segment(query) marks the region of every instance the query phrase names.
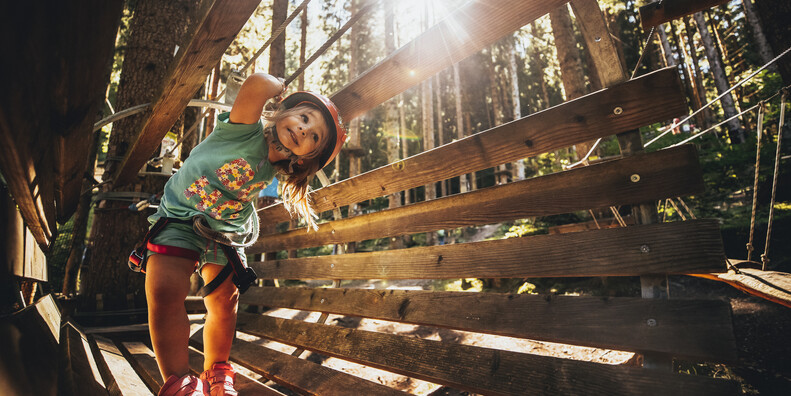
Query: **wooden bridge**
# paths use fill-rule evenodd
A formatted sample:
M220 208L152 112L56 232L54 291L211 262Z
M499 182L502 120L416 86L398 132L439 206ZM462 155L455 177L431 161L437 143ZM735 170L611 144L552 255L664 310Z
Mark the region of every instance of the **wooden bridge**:
M231 351L233 363L250 371L239 380L245 394L282 394L263 383L271 381L300 394L398 394L402 392L298 357L306 350L457 389L480 394L737 394L736 382L672 372L672 360L731 363L737 359L730 305L720 300L669 300L659 287L668 274L711 274L725 271L725 259L718 223L710 219L663 223L655 216L655 200L700 193L704 185L695 147L690 145L644 154L638 128L688 113L678 72L667 68L631 80L618 57L596 0L572 0L572 5L605 89L322 188L312 196L318 211L326 211L604 137L617 135L623 156L603 163L321 224L317 233L301 229L262 235L248 253L263 254L264 260L252 264L261 279L362 280L640 276L643 282L642 298L566 296L329 288L255 287L240 297L243 305L321 312L318 323L246 312L238 315L239 338ZM0 163L13 203L2 193L4 244L11 275L46 281L45 253L55 234L56 224L74 213L95 111L104 94L100 84L112 47L121 1L95 1L88 7L59 3L61 17L47 28L31 22L29 34L40 28L57 34L19 38L16 48L23 58L50 63L26 65L55 84L37 86L41 97L85 91L85 95L35 108L24 81L14 82L0 112ZM51 295L3 321L0 394L95 394L154 394L162 384L145 327L81 328L61 315ZM347 122L547 13L567 1L477 0L470 2L332 95ZM259 2L254 0L215 0L185 50L180 52L167 84L113 180L118 183L130 181L167 132L219 57ZM272 252L486 224L620 205L633 206L632 222L623 227L511 239L277 260ZM484 334L635 352L643 365L608 365L325 324L329 313ZM665 1L664 9L646 5L643 18L657 24L723 1ZM259 211L263 227L290 220L281 204ZM195 318L191 365L202 372L200 319ZM292 354L276 351L251 340L258 337L299 348ZM43 6L26 6L26 22L51 14ZM462 40L450 30L462 27L476 40ZM189 300L190 312L201 312L201 301ZM59 48L46 57L36 51Z

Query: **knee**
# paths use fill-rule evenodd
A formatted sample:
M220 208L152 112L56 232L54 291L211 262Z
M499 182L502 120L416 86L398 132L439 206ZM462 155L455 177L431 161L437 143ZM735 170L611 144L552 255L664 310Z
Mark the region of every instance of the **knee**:
M229 279L203 299L208 311L215 315L231 317L236 315L239 298L239 294L238 290L233 283Z

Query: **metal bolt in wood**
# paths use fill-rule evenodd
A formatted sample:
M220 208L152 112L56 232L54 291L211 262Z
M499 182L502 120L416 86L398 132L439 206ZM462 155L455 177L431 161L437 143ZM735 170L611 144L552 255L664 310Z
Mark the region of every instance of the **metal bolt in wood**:
M623 113L623 108L619 106L614 108L613 112L615 115L619 115Z

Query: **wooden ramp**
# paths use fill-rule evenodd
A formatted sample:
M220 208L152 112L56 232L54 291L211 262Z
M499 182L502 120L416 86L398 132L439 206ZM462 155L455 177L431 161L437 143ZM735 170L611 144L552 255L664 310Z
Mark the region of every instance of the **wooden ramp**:
M729 260L732 267L729 271L724 273L700 274L694 276L724 282L736 288L745 292L785 306L791 308L791 274L783 272L771 271L764 271L753 267L760 267L760 263L736 260Z

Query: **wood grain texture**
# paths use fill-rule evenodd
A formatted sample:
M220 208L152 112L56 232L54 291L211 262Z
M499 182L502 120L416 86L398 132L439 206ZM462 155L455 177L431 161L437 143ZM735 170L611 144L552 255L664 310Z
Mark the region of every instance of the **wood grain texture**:
M528 389L544 394L691 394L736 394L736 383L708 378L660 372L631 367L607 365L512 352L409 337L288 320L261 315L239 314L238 328L252 334L351 361L472 392L490 395L523 395Z
M269 387L242 374L238 369L238 365L232 364L235 368L236 372L234 383L234 387L240 394L244 395L246 394L258 396L284 396L283 394ZM188 355L190 370L193 375L199 376L204 370L204 354L193 348L189 348Z
M727 2L727 0L664 0L660 2L655 2L640 7L639 10L642 28L646 30L663 23L713 7Z
M680 80L676 69L667 68L616 86L588 95L413 156L393 164L387 165L318 190L312 196L315 208L320 212L385 195L508 162L629 130L655 122L670 119L687 111ZM280 203L260 211L261 224L270 224L289 220L289 215ZM622 108L620 115L613 112L616 107Z
M350 396L365 395L406 395L404 393L377 383L372 382L302 359L242 340L236 339L232 345L231 356L232 361L300 394L315 395L346 395ZM192 335L190 341L192 345L203 348L202 329Z
M615 276L636 276L648 274L688 274L725 271L725 260L718 222L713 220L697 220L693 221L644 225L556 235L544 235L500 240L384 251L257 262L251 264L261 279L428 279L548 277Z
M141 342L122 342L122 345L125 350L124 354L132 366L149 388L157 392L165 384L159 371L154 352Z
M645 300L638 298L612 298L528 295L491 293L413 291L391 290L280 288L265 287L251 289L240 297L241 303L364 317L499 335L638 352L656 352L678 357L711 361L735 361L735 345L730 307L726 302L711 300Z
M93 353L91 344L86 335L71 322L66 322L61 329L61 348L66 359L61 369L59 383L62 394L93 396L98 395L107 396L108 390L101 375Z
M596 72L603 87L609 87L628 80L629 76L624 69L623 61L619 55L597 0L572 0L570 3L588 49L594 64Z
M493 223L536 216L544 216L583 210L699 193L703 191L703 178L694 146L690 145L676 149L660 151L516 182L396 208L321 224L317 232L306 232L304 228L277 234L263 235L248 249L248 253L258 253L364 240L413 233ZM636 182L631 181L632 174L641 178Z
M347 122L384 102L389 99L480 50L565 3L558 0L531 1L519 0L474 0L466 3L454 11L444 19L410 42L406 44L330 97L337 104L342 118Z
M138 138L126 154L113 178L115 186L129 183L159 145L169 129L184 110L194 94L204 82L211 69L221 58L228 46L247 21L260 2L256 0L216 0L208 10L187 46L179 51L160 94L142 125Z
M112 340L96 335L93 337L97 345L100 359L98 359L100 371L108 388L109 394L113 396L122 395L152 395L153 393L138 375Z

